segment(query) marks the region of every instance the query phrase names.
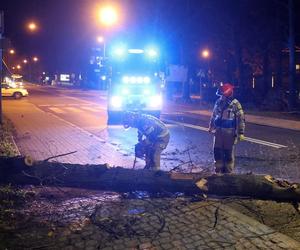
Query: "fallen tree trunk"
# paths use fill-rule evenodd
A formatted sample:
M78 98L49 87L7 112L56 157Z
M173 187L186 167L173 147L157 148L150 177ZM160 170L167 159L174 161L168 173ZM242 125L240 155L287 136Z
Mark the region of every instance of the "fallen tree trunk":
M235 196L248 197L267 200L298 202L300 201L300 184L290 184L285 181L278 181L269 176L246 174L216 175L206 175L198 173L193 174L172 173L160 171L158 172L147 170L136 170L118 167L114 168L109 168L108 164L100 165L90 165L68 164L49 162L36 162L31 166L27 166L24 162L24 158L19 157L13 158L0 158L0 184L7 184L9 183L17 185L36 185L59 186L81 188L107 190L120 192L141 191L147 191L153 193L174 192L181 192L189 195L200 194L206 194L222 196Z

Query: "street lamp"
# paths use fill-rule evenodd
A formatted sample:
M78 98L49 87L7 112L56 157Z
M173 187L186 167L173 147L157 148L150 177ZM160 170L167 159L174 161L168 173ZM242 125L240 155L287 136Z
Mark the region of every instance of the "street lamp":
M9 54L15 54L15 50L14 49L10 49L9 52Z
M99 43L103 43L104 41L104 37L103 36L99 36L98 35L97 40Z
M15 67L20 70L22 68L20 67L22 66L18 65Z
M100 44L103 44L103 58L107 57L106 56L106 51L105 51L106 49L106 45L105 40L103 36L99 36L98 35L97 40Z
M33 57L33 61L36 62L39 60L38 57Z
M27 64L28 62L27 58L26 60L25 58L23 61L24 64Z
M111 26L115 24L118 20L118 17L117 12L115 8L111 6L108 6L101 8L99 14L100 22L106 26Z
M34 22L29 22L27 25L28 30L31 32L35 32L36 31L38 27L36 23Z
M202 86L203 82L202 84L202 78L205 77L205 71L203 69L199 69L201 70L198 73L198 75L200 79L200 97L202 100L203 91ZM208 59L210 58L211 54L209 49L203 49L201 52L201 58L207 61L208 64ZM208 73L208 66L207 64L207 75Z
M207 49L203 49L205 50L202 50L201 54L202 58L207 59L210 57L210 51Z

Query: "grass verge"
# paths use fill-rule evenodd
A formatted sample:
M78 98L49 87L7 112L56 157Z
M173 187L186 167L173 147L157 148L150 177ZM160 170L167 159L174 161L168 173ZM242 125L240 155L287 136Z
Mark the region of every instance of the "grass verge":
M9 120L4 117L2 126L1 124L0 127L0 157L12 157L18 155L18 149L17 149L12 137L14 129L14 127L13 125Z

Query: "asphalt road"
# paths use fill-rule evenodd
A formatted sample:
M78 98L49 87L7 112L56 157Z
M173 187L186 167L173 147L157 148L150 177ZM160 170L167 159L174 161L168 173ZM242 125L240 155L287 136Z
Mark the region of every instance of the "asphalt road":
M136 142L136 137L137 133L135 129L124 130L122 126L118 125L106 126L106 94L100 91L69 89L63 89L46 86L42 86L28 85L30 96L19 101L32 103L38 108L45 112L49 112L63 120L91 133L96 136L106 140L124 152L132 153L132 147ZM246 135L249 140L238 144L236 150L236 172L240 173L251 172L261 174L270 174L278 178L287 179L291 181L300 182L300 132L273 127L261 126L253 124L247 124L246 131ZM213 138L206 130L208 122L208 117L189 114L181 111L179 106L175 106L169 103L164 107L162 118L167 124L170 130L171 136L170 144L164 152L162 156L162 165L163 169L168 170L175 168L184 171L213 171L212 142ZM7 100L6 103L12 102L20 100Z

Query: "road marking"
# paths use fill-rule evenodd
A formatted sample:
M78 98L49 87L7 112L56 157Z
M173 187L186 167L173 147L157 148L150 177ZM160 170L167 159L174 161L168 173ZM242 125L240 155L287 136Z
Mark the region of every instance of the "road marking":
M183 115L184 113L185 112L180 112L174 111L172 112L163 112L162 115Z
M246 141L262 145L272 147L278 149L282 148L286 148L287 146L270 142L253 138L247 137L245 137L245 141ZM196 125L180 122L175 121L167 119L163 119L163 121L170 123L171 123L187 127L199 130L208 132L208 129L209 128Z
M53 112L60 114L64 114L67 113L63 110L59 108L55 107L49 107L48 109L52 111Z
M39 107L48 107L52 105L47 104L42 104L40 105L36 105Z
M67 109L69 111L77 113L79 112L83 112L84 111L78 108L70 107L66 107L63 109Z
M283 145L270 142L257 139L248 137L245 137L245 140L251 142L267 146L273 147L278 149L282 148L286 148L288 146Z
M95 105L99 105L99 103L95 102L93 102L89 101L74 97L72 97L65 95L61 95L64 96L64 97L69 99L76 100L78 102L79 101L83 103L84 103L95 106Z
M175 121L167 119L161 119L166 122L175 124L191 128L199 130L206 131L207 133L208 129L208 128L196 125L186 123L180 122Z
M90 107L89 107L83 106L85 107L79 107L82 109L94 112L99 112L103 110L104 109L98 109Z

